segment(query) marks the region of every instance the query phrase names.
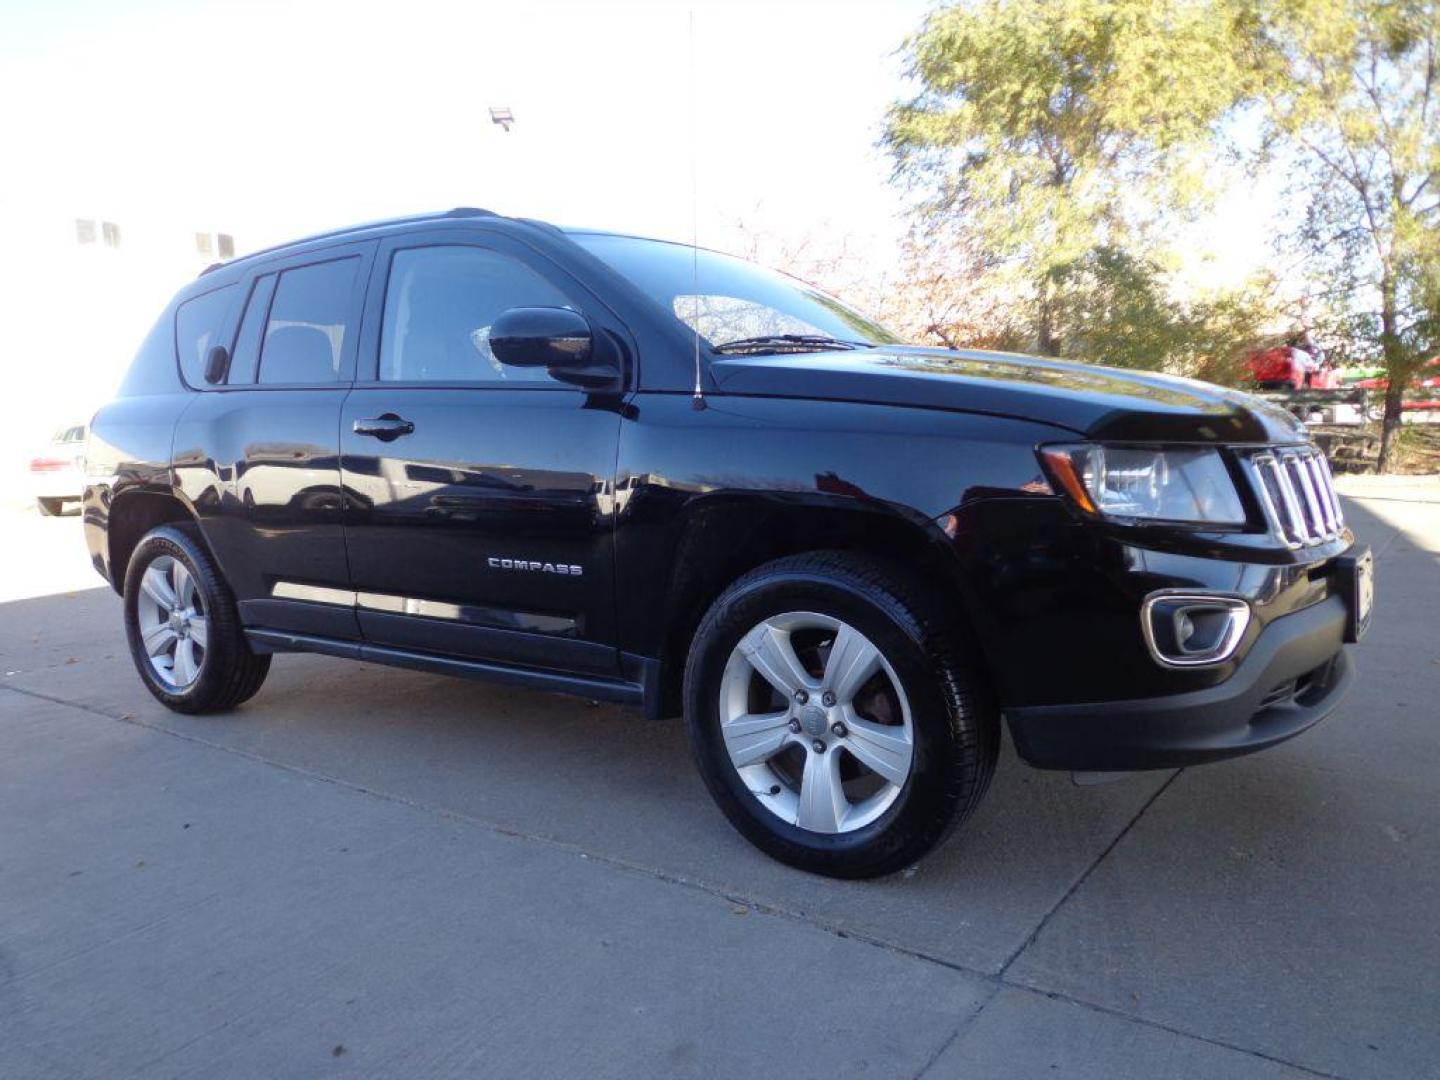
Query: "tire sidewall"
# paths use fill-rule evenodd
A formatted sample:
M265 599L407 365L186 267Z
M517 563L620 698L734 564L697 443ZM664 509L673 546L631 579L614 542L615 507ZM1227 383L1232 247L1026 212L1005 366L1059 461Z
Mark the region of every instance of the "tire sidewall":
M873 865L887 865L933 843L936 823L950 820L957 802L951 771L956 753L953 701L926 650L923 632L908 610L890 594L862 589L838 577L794 570L764 575L727 593L707 616L697 634L687 671L685 718L697 764L713 796L734 825L754 843L787 862L848 876L866 874ZM842 620L868 637L879 649L901 683L910 706L914 747L912 772L891 806L878 819L852 832L830 835L811 832L782 821L753 797L730 760L720 732L720 685L730 657L742 636L766 618L787 611L812 611Z
M222 620L215 617L224 598L216 594L213 570L192 539L179 529L172 527L161 527L146 535L136 547L127 568L123 595L125 631L135 666L150 692L170 708L185 711L215 696L225 676L225 642L221 640ZM138 621L138 604L143 573L160 556L170 556L185 565L202 597L211 630L200 675L191 685L179 692L173 691L162 682L154 670L145 648Z

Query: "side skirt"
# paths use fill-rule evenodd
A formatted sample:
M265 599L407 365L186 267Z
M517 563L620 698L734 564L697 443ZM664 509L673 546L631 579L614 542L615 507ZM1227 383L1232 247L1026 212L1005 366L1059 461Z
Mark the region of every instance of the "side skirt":
M465 677L641 707L646 703L646 685L654 680L647 672L655 662L646 658L633 658L641 681L636 682L556 673L367 644L262 628L246 628L245 633L252 649L258 653L293 652L310 652L448 675Z

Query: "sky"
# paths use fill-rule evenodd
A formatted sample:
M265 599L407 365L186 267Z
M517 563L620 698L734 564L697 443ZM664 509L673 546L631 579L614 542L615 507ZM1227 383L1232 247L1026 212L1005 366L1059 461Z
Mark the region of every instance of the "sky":
M225 222L247 247L366 219L463 204L509 213L682 238L742 214L893 236L895 196L886 186L887 165L874 148L883 110L902 90L896 49L922 19L927 5L899 0L880 3L433 3L111 2L52 0L1 9L0 80L8 100L33 103L0 119L7 145L33 148L34 169L18 179L24 197L146 214L154 210ZM518 121L508 134L488 121L490 105L509 105Z
M459 205L735 249L736 224L786 245L818 237L884 277L904 228L902 200L877 143L886 106L907 94L899 49L931 5L913 0L738 0L734 2L358 2L245 0L0 0L0 140L8 164L0 173L0 221L10 238L0 291L17 309L7 321L11 340L48 358L11 390L35 401L36 425L105 400L150 321L193 268L184 262L132 274L120 289L70 269L75 239L38 224L84 217L122 222L129 237L158 222L185 236L202 229L232 233L242 252L333 227ZM1203 285L1242 276L1261 261L1266 197L1234 191L1193 234L1193 271ZM508 133L489 122L488 108L510 106L517 122ZM72 327L58 343L53 328Z

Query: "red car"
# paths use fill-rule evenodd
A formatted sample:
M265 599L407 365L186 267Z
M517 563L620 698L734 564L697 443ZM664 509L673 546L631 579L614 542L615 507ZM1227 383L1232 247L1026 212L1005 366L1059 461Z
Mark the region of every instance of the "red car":
M1307 389L1332 389L1338 385L1333 367L1321 362L1304 349L1291 345L1281 345L1253 353L1244 364L1257 388L1264 390Z

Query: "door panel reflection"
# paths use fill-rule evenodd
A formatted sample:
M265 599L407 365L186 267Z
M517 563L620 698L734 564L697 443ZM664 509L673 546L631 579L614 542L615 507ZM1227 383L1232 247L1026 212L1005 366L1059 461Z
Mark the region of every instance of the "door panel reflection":
M497 645L495 634L441 634L432 624L461 622L541 636L520 658L540 665L614 671L612 480L620 419L614 411L593 407L585 394L564 389L357 388L346 402L341 419L345 533L355 591L405 599L411 602L395 611L359 615L367 637L385 644L442 647L449 652L515 660L508 645ZM388 442L353 432L354 421L392 414L414 423L414 431ZM559 638L595 648L560 647ZM548 650L543 638L557 639Z

